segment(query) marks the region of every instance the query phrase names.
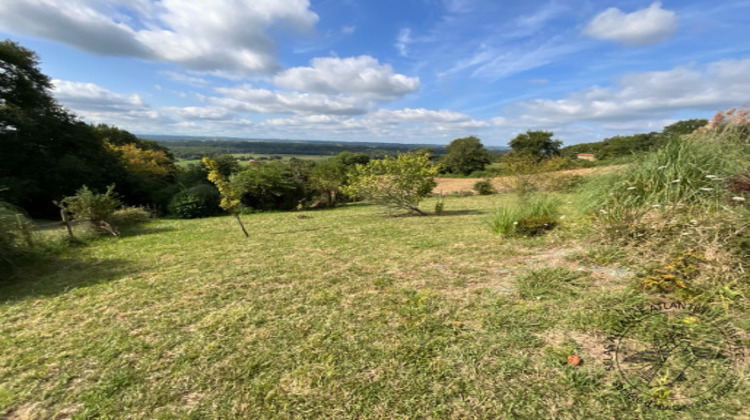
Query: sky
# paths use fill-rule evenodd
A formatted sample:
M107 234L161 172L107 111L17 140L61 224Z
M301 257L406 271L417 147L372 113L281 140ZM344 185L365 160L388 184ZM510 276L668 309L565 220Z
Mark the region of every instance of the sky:
M53 96L86 122L112 124L140 135L157 134L251 138L447 144L453 139L474 134L489 146L504 146L515 136L528 130L550 130L566 145L600 140L607 137L655 131L682 119L709 118L717 111L750 103L750 0L609 1L605 0L162 0L5 0L0 7L0 35L38 53L41 70L53 80Z

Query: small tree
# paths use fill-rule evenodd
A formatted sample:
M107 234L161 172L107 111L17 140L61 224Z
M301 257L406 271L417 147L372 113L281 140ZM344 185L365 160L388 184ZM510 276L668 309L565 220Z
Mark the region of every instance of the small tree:
M110 185L105 194L97 194L84 185L78 190L74 196L66 197L56 203L61 210L61 216L68 229L68 233L71 239L74 239L70 227L69 220L79 220L86 221L92 225L98 231L110 234L116 237L120 235L115 226L112 225L110 219L115 210L122 205L114 191L114 185Z
M438 170L425 155L403 154L396 157L387 157L382 160L372 161L366 165L357 165L354 173L350 175L349 185L343 189L349 196L360 196L386 207L389 211L404 210L426 215L418 206L420 201L431 193L436 184L434 178Z
M447 154L443 160L443 164L450 173L463 174L467 175L475 171L483 170L492 160L490 153L483 146L479 138L472 136L453 140L446 148Z
M213 160L205 156L202 160L204 166L209 170L208 179L215 184L221 195L220 207L234 215L245 236L250 237L242 222L239 213L241 206L241 193L231 186L228 179L220 171L219 165Z
M562 142L558 140L553 140L554 133L546 131L537 131L529 130L525 133L520 134L508 143L512 149L514 154L533 157L537 162L541 162L544 158L548 158L559 155Z

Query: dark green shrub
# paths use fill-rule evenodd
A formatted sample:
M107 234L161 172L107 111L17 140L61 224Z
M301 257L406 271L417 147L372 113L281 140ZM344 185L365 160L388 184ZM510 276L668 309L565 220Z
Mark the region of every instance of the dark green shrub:
M177 218L186 219L200 218L213 216L219 213L219 207L220 195L216 188L210 185L204 184L198 184L173 196L168 206L169 213Z
M489 179L483 179L485 180L478 181L474 184L473 189L475 191L480 195L489 195L497 193L496 189L494 187Z

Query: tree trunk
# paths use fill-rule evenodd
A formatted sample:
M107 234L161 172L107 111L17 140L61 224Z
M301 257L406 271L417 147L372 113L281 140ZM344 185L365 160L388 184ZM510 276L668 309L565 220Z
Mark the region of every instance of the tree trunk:
M70 220L68 216L67 212L65 209L61 209L60 213L62 221L66 227L69 241L73 242L77 242L77 241L73 234L72 228L70 224Z
M244 226L239 215L239 213L234 213L235 217L243 232L245 236L245 237L249 237L249 235Z

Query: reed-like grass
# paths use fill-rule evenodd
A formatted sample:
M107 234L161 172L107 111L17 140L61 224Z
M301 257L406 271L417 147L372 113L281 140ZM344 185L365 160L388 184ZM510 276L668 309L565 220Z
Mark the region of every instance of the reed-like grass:
M557 224L560 215L559 208L561 204L559 200L549 195L541 194L533 194L522 197L518 202L506 202L496 210L489 223L492 233L508 236L520 235L527 236L533 236L534 232L551 229Z

